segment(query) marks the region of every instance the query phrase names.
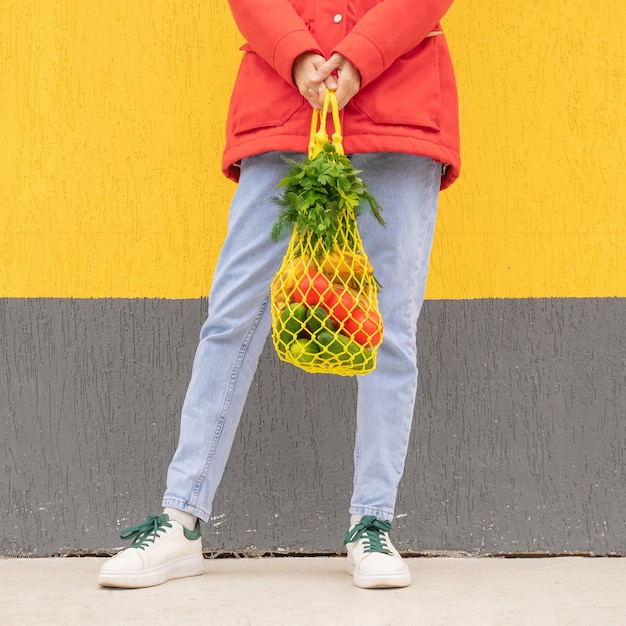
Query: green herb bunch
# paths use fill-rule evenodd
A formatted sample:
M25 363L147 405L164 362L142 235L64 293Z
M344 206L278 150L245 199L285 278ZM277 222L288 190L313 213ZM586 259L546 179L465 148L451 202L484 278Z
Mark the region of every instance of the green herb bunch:
M335 146L328 141L318 155L311 159L307 158L299 162L289 159L284 159L290 166L286 177L280 181L278 188L284 188L283 195L271 198L282 210L272 229L272 238L277 241L285 230L292 230L296 225L300 234L310 230L313 244L321 238L326 249L331 250L336 241L338 229L338 219L341 212L349 208L354 210L355 217L361 213L363 200L367 201L375 218L381 225L385 225L378 202L367 190L365 183L357 176L362 172L353 167L348 157L337 152Z

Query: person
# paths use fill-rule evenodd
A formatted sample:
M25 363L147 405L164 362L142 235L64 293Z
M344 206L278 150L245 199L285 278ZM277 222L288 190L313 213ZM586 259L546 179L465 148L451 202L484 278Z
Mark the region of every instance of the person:
M210 518L213 498L218 488L261 352L271 328L269 287L287 249L287 239L276 244L269 235L279 209L271 200L286 173L285 156L299 160L307 150L313 109L321 109L326 88L336 92L343 131L343 147L381 207L387 226L381 227L367 210L360 214L358 224L365 249L383 287L377 302L386 327L374 372L358 377L357 422L354 451L354 482L346 539L347 569L358 587L369 588L409 586L410 571L389 538L399 480L403 474L417 388L416 324L423 301L440 191L457 179L460 165L457 95L453 67L440 22L453 0L347 0L340 4L298 0L229 0L234 19L246 42L230 101L223 158L223 173L238 183L230 208L227 234L219 256L209 296L209 315L201 330L191 378L182 409L178 446L168 470L162 511L120 534L133 544L104 563L99 574L99 585L118 587L145 587L204 572L199 523Z

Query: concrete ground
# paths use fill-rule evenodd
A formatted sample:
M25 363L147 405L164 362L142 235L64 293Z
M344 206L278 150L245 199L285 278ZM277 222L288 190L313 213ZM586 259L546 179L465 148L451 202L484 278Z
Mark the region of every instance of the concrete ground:
M118 625L319 625L513 626L518 625L549 626L626 626L626 560L622 558L413 558L408 560L414 580L410 588L393 590L364 590L354 587L344 568L343 557L294 558L256 558L207 560L204 576L171 581L161 586L138 590L103 589L95 583L103 559L90 558L0 559L0 624L5 625Z

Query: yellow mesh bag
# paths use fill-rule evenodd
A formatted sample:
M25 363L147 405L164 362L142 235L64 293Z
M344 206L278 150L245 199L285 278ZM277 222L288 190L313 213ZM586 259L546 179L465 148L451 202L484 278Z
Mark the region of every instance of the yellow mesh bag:
M282 196L274 199L284 209L272 232L275 239L289 225L294 224L287 252L271 286L272 336L274 345L280 358L309 372L345 375L364 374L373 370L376 364L376 351L382 340L383 326L377 303L378 283L363 247L356 223L356 217L362 209L363 200L367 201L379 222L383 224L378 203L369 193L342 149L338 109L334 92L327 91L323 111L313 115L308 159L298 163L292 161L288 176L279 184L286 189ZM329 107L332 113L335 132L329 142L325 126Z

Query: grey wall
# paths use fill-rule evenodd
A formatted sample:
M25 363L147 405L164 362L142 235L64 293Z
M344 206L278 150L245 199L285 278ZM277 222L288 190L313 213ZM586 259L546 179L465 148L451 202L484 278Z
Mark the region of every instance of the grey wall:
M396 543L400 549L418 551L460 550L478 554L524 552L626 554L624 463L626 451L626 300L620 299L427 301L417 330L421 378L409 457L397 504ZM118 531L159 509L167 464L176 445L179 409L188 379L199 329L207 311L205 301L0 299L0 511L2 515L0 555L42 555L106 551L120 545ZM307 374L279 362L268 343L249 397L235 445L211 520L204 532L208 550L341 551L351 484L355 380Z

